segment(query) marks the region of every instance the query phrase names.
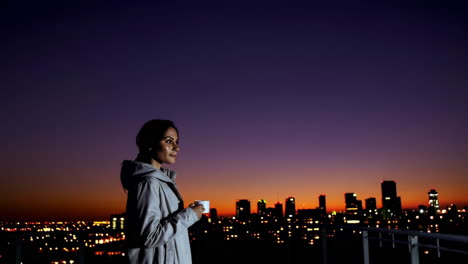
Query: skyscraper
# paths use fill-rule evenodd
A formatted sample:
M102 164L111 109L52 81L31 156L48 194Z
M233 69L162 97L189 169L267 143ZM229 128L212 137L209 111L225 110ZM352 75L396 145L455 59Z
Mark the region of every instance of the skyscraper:
M361 222L362 212L362 202L361 200L357 200L357 194L355 193L345 193L346 214L346 223L353 224L357 224Z
M274 216L277 218L282 218L283 216L283 205L280 203L278 201L275 205L275 211Z
M431 189L428 193L429 202L429 206L428 211L430 214L434 214L438 212L439 212L439 208L438 193L435 189Z
M384 181L381 183L382 195L382 213L384 217L392 217L396 216L400 214L402 209L401 206L401 201L400 197L397 196L396 183L395 181Z
M236 202L236 217L241 220L246 220L250 215L251 211L250 210L250 201L245 199L241 199Z
M293 217L296 213L295 202L295 198L293 197L288 197L286 198L285 207L285 217Z
M366 211L371 212L371 211L375 211L377 208L376 202L376 198L374 197L370 197L366 199L365 198Z
M318 198L319 198L319 209L323 212L321 213L326 214L326 198L325 194L321 194Z
M216 208L210 208L210 217L213 222L214 222L218 221L217 210Z
M361 200L357 200L357 194L355 193L345 193L345 197L346 211L347 214L358 214L362 209L362 202Z
M258 200L257 205L257 211L258 215L266 215L266 200L260 199L262 200Z

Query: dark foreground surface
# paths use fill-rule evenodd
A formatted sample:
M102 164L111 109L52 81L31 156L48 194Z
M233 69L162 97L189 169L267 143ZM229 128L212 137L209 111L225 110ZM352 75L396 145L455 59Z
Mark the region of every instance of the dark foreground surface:
M253 240L200 240L192 242L193 264L216 264L220 263L229 264L239 263L246 264L270 263L275 264L294 264L313 263L322 264L325 259L327 264L358 263L364 263L362 239L358 236L330 238L326 241L326 249L325 254L322 241L318 240L315 245L307 245L300 241L287 241L283 244L276 244L271 241ZM37 252L26 244L21 248L22 264L49 264L53 263L96 264L121 264L126 263L125 258L120 254L109 254L113 252L124 252L123 243L113 243L92 250L88 249L77 252L72 252L59 256L55 253ZM392 244L384 241L382 249L377 241L369 241L369 256L371 264L411 264L407 244L396 244L394 249ZM468 255L441 252L441 257L437 258L437 253L434 249L420 248L420 264L437 264L468 263ZM12 244L2 243L0 264L16 264L16 255L18 248ZM97 251L105 252L97 256ZM68 262L61 262L64 258Z

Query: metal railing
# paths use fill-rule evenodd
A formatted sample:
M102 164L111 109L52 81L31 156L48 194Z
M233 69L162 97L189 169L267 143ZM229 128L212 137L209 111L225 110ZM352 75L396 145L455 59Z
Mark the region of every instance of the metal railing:
M396 248L397 245L407 245L411 264L420 264L420 249L423 248L435 249L437 258L441 258L441 252L449 252L468 256L468 236L460 235L437 233L428 233L420 231L364 227L353 225L321 225L320 231L321 259L322 264L329 264L328 253L332 245L329 236L338 233L332 231L345 230L353 232L353 240L362 240L362 247L363 259L362 263L367 264L371 264L370 253L378 247L381 248L387 247ZM22 254L24 253L22 249L23 239L31 234L18 234L16 241L16 259L15 263L19 264L22 263ZM83 264L88 262L85 256L86 247L81 244L79 254L78 263ZM292 263L291 258L291 244L287 242L287 263ZM443 241L447 241L456 245L459 247L453 247L452 245L446 246ZM369 246L372 241L377 241L378 244L374 244L374 248ZM348 243L345 241L337 238L340 243ZM358 250L361 246L354 244ZM430 244L426 240L434 242Z
M441 251L451 252L454 253L468 255L468 247L465 245L461 247L465 249L459 249L443 246L442 247L440 241L446 241L464 244L468 244L468 236L461 235L434 233L428 233L420 231L394 229L372 228L350 225L342 225L338 226L334 225L322 226L322 232L321 236L322 242L322 264L327 264L327 236L330 230L343 230L343 229L361 232L362 236L363 258L363 264L370 264L369 251L369 240L377 240L381 249L383 246L383 242L390 242L394 249L396 244L407 244L410 257L410 264L419 264L420 257L419 252L420 248L426 248L435 249L437 252L437 257L441 258ZM420 238L428 239L436 242L434 244L422 243ZM400 237L407 237L407 240L395 239L396 235ZM383 234L392 236L390 238L383 238ZM375 236L371 236L371 234L378 234Z

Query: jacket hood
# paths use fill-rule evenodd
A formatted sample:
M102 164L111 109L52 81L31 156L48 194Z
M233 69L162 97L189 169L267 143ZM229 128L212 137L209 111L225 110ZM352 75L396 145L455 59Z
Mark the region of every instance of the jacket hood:
M149 164L144 163L131 160L124 160L122 164L121 172L120 176L122 185L125 189L129 189L133 185L137 183L144 177L155 177L163 181L167 182L174 183L176 176L175 171L165 168L158 169Z

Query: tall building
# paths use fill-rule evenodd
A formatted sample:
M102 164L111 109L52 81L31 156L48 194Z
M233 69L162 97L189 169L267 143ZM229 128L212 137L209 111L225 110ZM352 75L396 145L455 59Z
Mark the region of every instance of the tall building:
M283 216L283 205L280 203L278 201L275 205L275 211L274 216L277 218L282 218Z
M357 200L357 194L355 193L345 193L346 216L346 223L351 224L358 224L361 222L362 214L362 202L361 200Z
M326 198L325 194L322 194L318 197L319 201L319 208L317 209L320 209L324 215L325 213L326 215Z
M395 181L384 181L381 183L382 197L382 213L384 217L392 217L396 216L400 214L402 210L401 205L401 201L400 197L397 196L396 183Z
M241 220L245 220L249 218L251 213L250 208L250 201L245 199L241 199L236 202L236 217Z
M216 208L210 208L210 218L213 222L217 222L218 221L217 210Z
M438 192L434 189L432 189L428 192L429 204L428 212L432 214L439 212L439 207Z
M374 197L370 197L366 199L365 198L366 211L371 212L377 210L376 198Z
M357 194L355 193L345 193L345 197L346 211L347 214L358 214L362 209L362 202L361 200L357 200Z
M296 212L295 203L295 198L293 197L288 197L286 198L285 207L285 217L291 217L295 216Z
M262 200L258 200L257 205L257 211L258 215L266 215L266 200L260 199Z

